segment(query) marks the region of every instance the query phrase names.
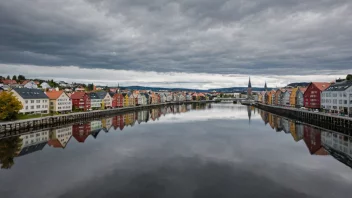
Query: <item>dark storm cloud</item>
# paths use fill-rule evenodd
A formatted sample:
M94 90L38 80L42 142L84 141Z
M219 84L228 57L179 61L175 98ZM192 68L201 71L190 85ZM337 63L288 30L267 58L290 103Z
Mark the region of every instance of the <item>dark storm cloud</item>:
M134 70L167 72L218 73L285 74L314 74L316 69L324 70L324 73L332 73L337 70L351 70L352 55L352 23L352 2L347 0L290 0L286 1L276 0L245 1L239 0L131 0L57 0L50 1L33 0L0 1L0 63L37 65L68 66L72 65L87 68L128 69Z

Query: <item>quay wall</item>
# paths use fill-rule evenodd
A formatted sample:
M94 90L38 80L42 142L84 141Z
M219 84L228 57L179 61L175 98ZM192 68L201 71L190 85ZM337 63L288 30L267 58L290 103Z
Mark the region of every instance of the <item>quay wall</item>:
M197 104L210 103L214 101L184 101L182 102L173 102L154 104L145 105L129 107L101 110L82 112L73 113L61 115L52 116L48 116L40 118L20 120L13 121L7 122L0 122L0 136L6 136L11 135L5 133L12 133L21 134L26 131L26 132L38 129L46 128L50 128L61 125L69 124L77 122L101 118L106 117L113 115L117 115L121 113L136 111L153 108L171 105L193 104Z
M286 117L291 119L296 120L312 125L330 130L340 132L351 135L352 133L352 117L336 116L324 113L308 111L307 110L295 109L286 107L274 106L267 105L265 104L257 103L253 105L253 106L266 111L277 115Z

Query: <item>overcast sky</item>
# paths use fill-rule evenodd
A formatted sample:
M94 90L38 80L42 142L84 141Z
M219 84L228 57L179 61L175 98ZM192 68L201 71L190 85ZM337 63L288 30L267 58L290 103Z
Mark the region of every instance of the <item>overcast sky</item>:
M265 81L272 87L285 85L290 82L305 81L331 81L338 77L345 77L347 73L352 73L352 0L259 0L255 1L235 0L49 0L12 0L0 2L0 75L10 75L22 73L27 77L50 78L70 81L93 82L110 85L141 85L175 87L210 88L217 87L246 86L250 75L253 85L262 87Z

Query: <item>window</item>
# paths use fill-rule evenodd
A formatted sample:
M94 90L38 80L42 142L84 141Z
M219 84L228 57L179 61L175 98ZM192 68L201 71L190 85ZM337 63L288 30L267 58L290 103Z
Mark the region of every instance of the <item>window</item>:
M31 103L34 103L34 100L31 100Z
M342 100L339 100L339 104L342 104Z
M40 100L36 100L36 103L40 103Z
M347 100L344 100L344 104L347 104Z
M36 108L38 109L42 106L39 105L37 105Z
M45 100L42 100L43 103L45 103Z
M34 109L34 106L31 106L31 109Z
M53 105L53 102L50 102L50 105Z
M25 109L28 110L28 106L26 106Z
M28 104L28 100L25 100L25 103Z

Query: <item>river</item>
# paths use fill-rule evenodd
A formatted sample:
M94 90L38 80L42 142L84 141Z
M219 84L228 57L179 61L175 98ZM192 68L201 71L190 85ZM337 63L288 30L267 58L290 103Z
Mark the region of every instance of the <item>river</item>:
M201 105L174 106L119 115L114 117L47 130L0 139L0 198L98 198L103 197L140 198L186 198L281 197L351 197L352 175L352 137L335 132L318 129L250 107L232 104L213 104Z

